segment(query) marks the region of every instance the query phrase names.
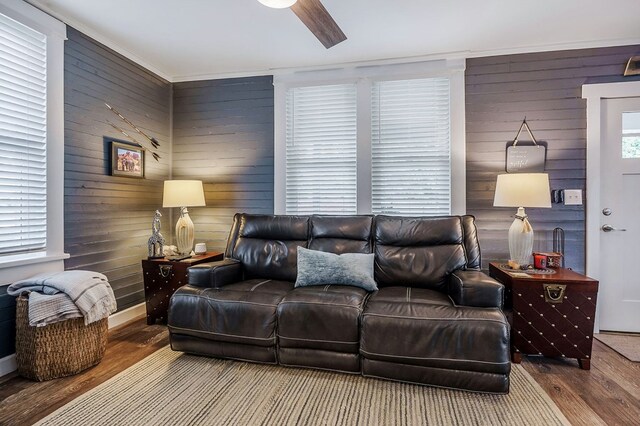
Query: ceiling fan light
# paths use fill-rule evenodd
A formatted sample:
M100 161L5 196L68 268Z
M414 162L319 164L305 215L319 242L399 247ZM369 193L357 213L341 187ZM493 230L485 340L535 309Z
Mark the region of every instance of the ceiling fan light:
M294 4L295 4L297 0L258 0L260 3L266 6L273 8L286 8L290 7Z

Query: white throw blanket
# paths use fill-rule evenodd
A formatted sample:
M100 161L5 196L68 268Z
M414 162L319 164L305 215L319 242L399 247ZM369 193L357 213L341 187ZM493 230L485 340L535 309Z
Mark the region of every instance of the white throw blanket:
M29 323L33 326L42 326L70 318L83 317L86 325L107 317L117 309L116 299L105 275L91 271L75 270L59 272L39 274L30 278L13 283L7 289L7 294L16 296L24 292L29 292Z

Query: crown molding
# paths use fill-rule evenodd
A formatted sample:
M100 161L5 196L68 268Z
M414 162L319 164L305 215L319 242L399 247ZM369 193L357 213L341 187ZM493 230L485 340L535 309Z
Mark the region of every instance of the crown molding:
M565 43L556 43L536 45L532 45L514 48L505 48L471 51L468 58L472 58L521 54L547 52L569 50L600 48L633 45L640 45L640 38L629 38L627 39L595 40Z
M312 66L253 69L228 72L173 75L141 57L120 46L116 42L91 28L74 19L65 17L45 6L35 2L35 0L25 0L26 2L66 24L71 26L123 56L171 83L260 76L297 73L302 72L366 66L373 66L438 60L443 59L462 59L555 51L599 48L640 44L640 38L594 40L566 43L552 43L509 48L445 52L417 56L380 58L368 61L350 62Z
M169 82L173 82L172 77L166 72L145 59L135 54L124 48L114 41L100 33L76 20L72 18L65 17L51 9L47 6L37 3L33 0L23 0L27 3L58 20L72 27L135 63L140 66Z
M291 74L307 72L370 66L432 61L445 59L449 60L534 53L568 50L573 50L633 45L640 45L640 38L597 40L577 42L534 45L514 48L504 48L485 50L444 52L419 56L383 58L369 61L351 62L313 66L261 69L221 73L195 74L175 76L168 80L175 83L183 82L235 78L270 75Z

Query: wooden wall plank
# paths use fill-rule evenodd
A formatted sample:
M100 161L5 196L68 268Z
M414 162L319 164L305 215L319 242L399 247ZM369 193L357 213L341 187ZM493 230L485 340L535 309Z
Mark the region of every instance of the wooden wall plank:
M586 102L581 97L582 84L628 80L621 75L627 59L640 51L640 46L622 46L618 47L511 55L468 59L466 73L467 212L476 216L483 258L483 268L491 261L503 261L508 258L507 232L516 209L492 207L496 174L504 173L506 143L514 138L522 120L526 116L534 135L540 140L548 142L546 170L550 175L552 189L586 189ZM535 250L549 251L552 247L552 229L561 226L566 234L565 249L567 266L581 272L585 271L585 206L567 206L554 204L552 209L526 209L536 233Z
M146 256L146 242L150 232L153 212L162 205L162 183L170 174L171 133L170 116L172 97L171 84L74 29L68 26L68 39L65 44L64 72L65 94L65 167L64 200L65 251L72 256L64 262L67 269L89 269L106 274L114 289L120 310L144 301L140 259ZM128 139L111 127L107 121L114 123L143 143L145 139L105 107L104 102L110 103L140 128L160 141L161 146L158 152L163 158L160 162L155 162L149 153L146 159L146 179L132 179L109 176L109 148L104 138ZM15 298L6 295L6 288L0 289L0 358L14 352L15 316Z
M1 286L0 291L0 359L15 352L15 314L16 306L15 297L6 294L7 286Z
M171 84L70 27L65 52L65 249L72 257L65 262L66 269L87 269L104 273L108 277L117 297L119 310L144 302L141 265L140 260L146 256L147 248L146 243L150 234L153 212L162 205L162 182L169 177L171 144L170 114L172 98ZM105 107L104 102L109 103L144 131L161 142L158 152L163 158L158 163L147 152L145 180L109 176L109 148L103 138L128 139L109 125L107 120L122 128L140 142L148 142ZM169 232L169 222L165 219L163 233ZM163 211L168 220L169 211Z
M271 76L180 83L174 84L173 178L186 178L203 179L207 207L189 209L196 228L196 242L206 242L208 249L224 250L233 214L239 212L273 214L273 85Z

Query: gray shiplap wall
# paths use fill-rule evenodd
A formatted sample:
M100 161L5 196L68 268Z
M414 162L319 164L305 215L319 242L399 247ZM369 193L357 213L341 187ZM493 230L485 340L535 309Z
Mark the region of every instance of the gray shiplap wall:
M109 278L121 310L144 301L141 262L147 252L147 240L150 235L153 212L162 206L162 183L170 174L170 138L171 84L70 27L65 47L65 188L64 201L65 251L72 256L65 263L66 269L89 269L104 273ZM145 179L109 176L109 147L103 137L129 140L109 125L107 120L117 125L143 144L145 139L105 107L106 101L145 132L159 140L161 161L157 163L147 151L145 162ZM171 226L166 214L162 229L166 236Z
M0 359L15 352L15 318L16 308L15 297L6 294L7 286L2 286L0 289Z
M515 208L492 208L496 175L504 172L506 143L514 138L522 120L525 115L536 139L548 142L546 170L550 175L552 189L586 189L586 102L581 97L582 84L633 80L639 77L621 77L628 57L640 54L640 46L618 47L524 54L468 59L466 77L467 212L476 215L483 257L483 268L490 261L508 259L507 231L513 219ZM526 209L537 236L534 249L547 251L552 249L552 231L556 226L563 227L566 235L566 265L584 273L585 265L585 206L566 206L554 203L552 209Z
M273 172L274 96L271 76L180 83L174 84L173 109L173 179L201 179L204 183L207 207L191 208L190 213L196 227L196 242L206 242L208 249L224 250L233 215L237 212L273 214Z
M64 262L67 269L88 269L105 273L113 287L118 303L118 309L122 310L144 301L142 280L141 259L146 256L146 242L150 234L153 212L162 205L162 182L170 175L170 126L171 84L68 26L68 39L65 44L64 72L65 96L65 170L64 201L65 251L72 256ZM128 139L106 123L108 119L140 141L144 139L105 107L105 101L115 107L141 129L159 140L162 144L159 153L162 157L160 163L153 160L150 155L146 158L146 176L144 180L109 176L109 147L104 138ZM0 287L0 358L14 352L15 332L15 299L6 294L6 287ZM170 227L168 216L164 223L165 236Z

